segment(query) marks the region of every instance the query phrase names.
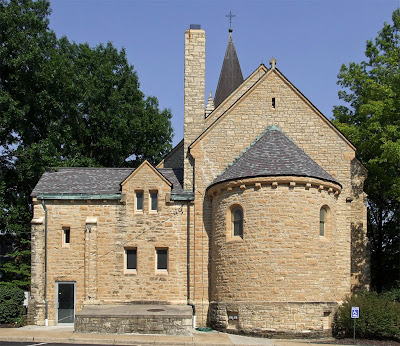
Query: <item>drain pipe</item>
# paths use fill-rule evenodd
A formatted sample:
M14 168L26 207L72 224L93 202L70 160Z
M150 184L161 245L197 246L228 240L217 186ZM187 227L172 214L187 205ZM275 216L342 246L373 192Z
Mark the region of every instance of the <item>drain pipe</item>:
M48 310L47 289L47 222L48 222L47 218L48 214L47 212L47 208L43 199L42 198L42 203L41 203L45 213L45 223L44 227L45 235L45 242L44 267L44 291L45 311L45 326L48 326Z
M195 306L194 304L190 302L190 202L188 199L187 204L187 305L191 306L192 308L193 320L193 328L196 328L196 315Z

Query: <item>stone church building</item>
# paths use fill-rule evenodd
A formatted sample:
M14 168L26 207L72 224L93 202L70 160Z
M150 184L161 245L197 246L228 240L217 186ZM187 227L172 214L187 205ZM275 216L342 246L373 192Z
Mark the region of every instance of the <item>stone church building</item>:
M234 45L231 29L215 97L205 98L205 31L193 24L185 33L184 110L184 138L156 167L145 161L137 168L60 168L46 171L33 191L34 216L32 222L32 280L29 316L32 323L42 325L74 323L77 331L106 330L116 332L191 333L192 318L196 317L196 325L208 325L219 330L268 335L275 334L328 333L336 307L352 290L367 287L369 281L366 236L366 198L363 187L367 172L356 157L356 147L278 70L274 57L268 67L262 63L244 80ZM162 321L161 326L151 330L136 328L145 318ZM171 326L167 311L176 317L181 313L189 322L182 320ZM135 313L135 307L146 312Z

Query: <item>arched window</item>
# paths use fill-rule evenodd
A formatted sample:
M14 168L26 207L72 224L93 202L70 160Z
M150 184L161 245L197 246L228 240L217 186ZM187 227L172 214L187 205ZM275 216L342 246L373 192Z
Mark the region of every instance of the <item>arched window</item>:
M242 238L243 238L243 212L242 208L238 207L237 207L232 210L232 222L233 236L238 236Z
M325 236L326 232L327 223L328 219L328 210L326 206L322 206L320 210L320 236Z

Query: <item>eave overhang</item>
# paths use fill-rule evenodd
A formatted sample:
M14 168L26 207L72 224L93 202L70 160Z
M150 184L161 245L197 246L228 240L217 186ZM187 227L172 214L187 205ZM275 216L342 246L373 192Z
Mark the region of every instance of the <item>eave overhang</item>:
M78 194L67 193L63 194L38 194L36 197L37 200L120 200L124 196L121 194Z

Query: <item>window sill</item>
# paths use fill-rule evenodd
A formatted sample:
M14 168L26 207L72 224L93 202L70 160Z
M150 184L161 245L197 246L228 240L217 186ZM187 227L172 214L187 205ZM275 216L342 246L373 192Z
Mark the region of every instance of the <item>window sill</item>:
M167 269L156 269L156 270L155 274L158 275L168 275L169 273Z
M135 269L125 269L124 274L127 275L137 275L137 270Z
M227 238L227 242L244 242L244 239L242 237L238 236L232 236L234 237Z

